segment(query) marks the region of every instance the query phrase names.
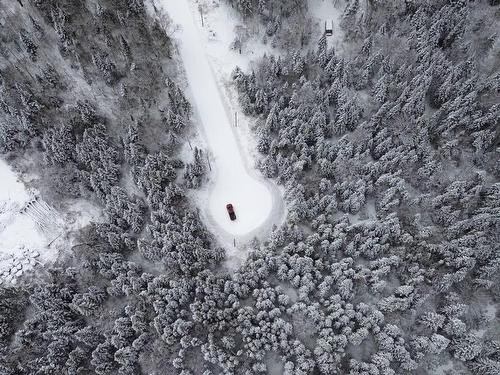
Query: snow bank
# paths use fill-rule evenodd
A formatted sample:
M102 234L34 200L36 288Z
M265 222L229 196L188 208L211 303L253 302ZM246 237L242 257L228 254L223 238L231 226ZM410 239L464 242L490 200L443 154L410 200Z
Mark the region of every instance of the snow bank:
M219 34L213 30L199 30L196 22L201 24L197 8L190 8L189 1L169 0L161 0L161 4L171 17L181 27L174 36L179 40L179 49L190 88L190 92L197 116L210 151L211 166L213 170L213 180L207 195L202 197L202 216L217 228L218 233L228 242L236 238L239 242L257 234L263 227L270 227L270 218L272 222L283 211L280 197L275 187L262 179L249 167L246 152L236 136L233 122L234 114L221 91L205 48L209 49L210 42L219 47L210 51L217 54L229 71L235 67L234 52L229 51L227 40L217 43L217 36L226 32L231 36L233 30L227 30ZM235 209L237 221L230 221L226 209L226 203L232 203ZM221 21L230 26L229 17Z

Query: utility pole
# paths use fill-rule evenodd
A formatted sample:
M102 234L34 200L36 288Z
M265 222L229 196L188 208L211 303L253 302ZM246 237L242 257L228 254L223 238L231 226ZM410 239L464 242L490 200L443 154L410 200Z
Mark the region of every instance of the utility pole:
M193 149L189 139L188 138L188 143L191 150Z
M210 171L212 171L210 161L208 154L207 153L207 158L208 164Z
M237 120L237 112L235 112L235 127L239 126L238 125Z
M198 8L200 13L202 27L204 27L203 9L202 8L201 3Z

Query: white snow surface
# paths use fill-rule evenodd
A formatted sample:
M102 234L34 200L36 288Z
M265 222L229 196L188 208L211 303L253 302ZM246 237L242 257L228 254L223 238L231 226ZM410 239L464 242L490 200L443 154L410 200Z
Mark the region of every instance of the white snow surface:
M18 180L17 176L11 169L6 162L0 159L0 180L2 181L0 185L0 255L4 255L17 247L24 245L29 245L38 246L42 241L44 237L36 228L36 225L30 216L20 214L21 209L29 202L32 197L26 189L23 183Z
M178 47L183 63L198 121L210 152L210 158L213 174L207 198L202 195L201 209L203 217L215 228L222 239L230 243L234 238L240 243L252 238L279 221L283 213L283 206L279 192L275 185L264 179L249 163L253 158L248 155L247 139L240 140L234 126L234 112L239 110L229 103L220 79L217 75L208 53L217 53L222 65L226 68L222 70L225 79L229 79L229 73L236 65L234 52L229 50L229 45L225 43L217 43L217 32L208 29L207 22L202 30L198 11L195 4L187 0L161 0L160 3L179 27L173 37L178 40ZM226 208L228 203L233 204L238 219L230 222ZM224 30L229 38L233 32L231 22L227 18L220 20L230 30ZM238 126L243 118L238 112L239 119Z
M67 250L73 241L71 233L87 224L100 218L100 214L92 204L76 200L72 202L67 202L64 217L57 211L43 200L35 190L28 190L18 176L4 160L0 159L0 284L9 283L16 283L23 274L32 271L36 266L55 261L63 250Z
M38 262L42 252L39 250L47 245L47 233L43 233L41 228L33 218L32 211L21 211L33 200L33 195L28 192L23 183L19 181L17 175L8 165L4 160L0 159L0 276L0 284L4 282L16 282L16 279L25 271L32 268ZM52 259L55 253L49 252L43 252L43 260Z
M327 43L329 47L334 47L336 52L343 52L344 48L342 41L343 41L343 31L340 26L340 22L343 11L344 2L336 0L308 0L308 9L314 24L313 40L319 40L319 39L323 33L325 26L325 21L329 27L333 23L333 35L328 37L327 38Z

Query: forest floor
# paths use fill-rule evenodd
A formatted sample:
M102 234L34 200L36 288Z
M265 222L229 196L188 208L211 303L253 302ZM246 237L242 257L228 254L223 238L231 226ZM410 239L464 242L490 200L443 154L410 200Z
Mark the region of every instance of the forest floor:
M202 28L198 3L193 1L161 0L160 3L169 14L173 21L180 26L173 36L178 42L178 46L189 87L186 93L195 107L195 119L200 125L200 131L207 144L212 171L211 180L205 190L198 192L195 198L200 207L202 216L210 229L227 248L230 256L242 255L240 251L231 252L235 241L238 248L253 238L269 232L274 224L280 224L284 215L284 207L280 192L276 185L262 176L254 167L256 152L250 130L250 121L243 116L238 106L235 93L228 86L231 71L237 66L248 67L254 55L251 50L242 55L228 47L234 38L234 28L238 19L237 15L229 14L231 9L217 1L204 2L204 24ZM233 203L237 217L237 221L230 221L226 209L226 203ZM264 53L263 49L258 47L259 53ZM235 113L238 119L236 128Z

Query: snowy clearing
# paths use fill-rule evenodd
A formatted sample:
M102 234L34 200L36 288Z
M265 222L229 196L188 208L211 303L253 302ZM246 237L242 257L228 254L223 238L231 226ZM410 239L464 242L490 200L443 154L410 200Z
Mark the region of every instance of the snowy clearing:
M6 281L15 283L17 278L25 271L33 268L35 264L53 259L57 256L57 252L46 245L58 236L57 229L59 222L57 215L48 221L43 220L42 215L51 209L42 201L36 200L33 192L27 191L23 183L18 180L17 176L11 169L6 162L0 159L0 178L2 182L0 186L0 283Z
M309 14L311 15L314 24L313 29L313 40L319 40L323 33L325 26L325 21L329 27L333 23L333 36L327 37L328 47L334 47L336 52L343 52L343 38L344 33L339 25L343 10L341 7L341 2L330 0L309 0L308 4Z
M91 204L85 204L81 202L68 202L66 213L64 217L39 197L37 192L33 190L27 190L16 174L4 160L0 159L0 207L0 284L5 282L14 283L26 272L31 271L35 266L55 261L59 255L61 250L67 249L71 245L72 239L70 233L88 224L91 220L95 221L100 215Z
M209 148L213 177L207 197L201 197L202 215L217 231L225 241L230 242L235 238L240 243L258 235L261 231L271 227L274 223L278 224L283 212L283 206L278 189L255 172L249 164L246 157L247 150L242 147L235 132L233 120L234 114L226 102L217 82L204 45L208 40L200 35L204 31L199 29L194 18L198 11L190 7L188 1L164 0L160 2L176 24L181 27L174 36L179 42L179 50L184 66L197 116ZM226 209L226 203L232 203L236 211L237 221L230 221ZM222 58L230 54L226 45L226 51Z

